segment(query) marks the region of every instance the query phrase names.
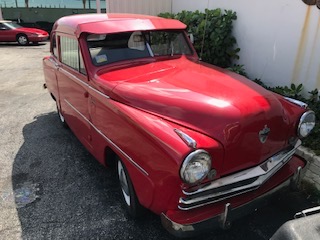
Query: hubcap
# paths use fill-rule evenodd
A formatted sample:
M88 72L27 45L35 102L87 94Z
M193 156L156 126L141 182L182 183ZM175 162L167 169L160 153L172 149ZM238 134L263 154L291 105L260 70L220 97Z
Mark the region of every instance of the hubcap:
M27 38L24 36L19 36L18 40L20 44L24 44L23 45L27 43Z
M119 160L118 163L118 174L121 187L122 192L126 203L129 207L131 205L131 201L129 189L126 173L125 172L121 162Z

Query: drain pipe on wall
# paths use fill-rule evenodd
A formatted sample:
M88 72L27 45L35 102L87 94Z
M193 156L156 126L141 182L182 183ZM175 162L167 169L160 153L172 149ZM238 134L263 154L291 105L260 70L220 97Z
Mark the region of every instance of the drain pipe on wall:
M0 6L0 20L3 20L2 10Z
M101 13L101 11L100 0L96 0L96 7L97 13Z

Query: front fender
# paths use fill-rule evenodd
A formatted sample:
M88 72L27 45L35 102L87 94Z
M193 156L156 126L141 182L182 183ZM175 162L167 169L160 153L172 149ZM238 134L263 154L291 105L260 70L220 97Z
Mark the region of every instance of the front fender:
M142 173L140 169L130 162L123 159L133 183L137 195L141 204L158 214L169 209L176 209L183 184L180 178L179 173L182 162L189 153L195 150L186 145L180 137L175 133L174 129L179 129L186 133L197 141L197 147L205 149L212 154L214 159L213 166L215 169L222 167L223 151L222 146L212 138L165 120L158 116L153 115L144 111L128 106L118 102L113 103L122 124L118 126L124 128L120 131L125 131L125 135L118 133L117 139L117 143L132 159L136 163L145 170L147 174Z

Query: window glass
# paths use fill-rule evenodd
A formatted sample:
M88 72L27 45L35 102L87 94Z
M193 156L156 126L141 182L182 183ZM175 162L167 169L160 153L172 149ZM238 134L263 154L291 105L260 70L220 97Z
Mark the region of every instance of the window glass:
M2 22L2 27L5 27L5 29L12 29L21 28L23 27L18 24L13 22L4 22L3 24Z
M86 75L85 65L84 64L81 52L79 50L79 64L80 62L79 70L80 72Z
M142 58L153 58L159 56L163 57L165 56L169 57L183 55L191 55L192 51L186 39L183 31L137 31L133 32L127 32L111 34L92 34L88 35L87 39L89 50L93 63L98 66L125 60L132 60Z
M84 74L86 74L82 56L80 50L79 51L78 41L75 39L63 36L60 37L61 59L62 63L63 63L80 72Z
M55 57L58 57L58 53L56 41L56 36L54 35L53 34L52 38L51 42L52 40L51 47L52 47L51 51Z
M4 25L5 24L0 23L0 30L4 30L8 28Z
M184 35L180 32L168 31L153 31L148 34L148 39L150 43L151 48L155 56L172 55L170 56L182 54L188 55L191 54L191 50L189 46L186 42Z

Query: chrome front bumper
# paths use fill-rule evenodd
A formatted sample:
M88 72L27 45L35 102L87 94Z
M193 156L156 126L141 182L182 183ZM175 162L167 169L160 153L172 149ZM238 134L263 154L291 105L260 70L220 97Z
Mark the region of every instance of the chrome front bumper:
M161 215L161 221L164 228L173 235L177 237L191 237L197 234L206 230L211 230L219 228L225 229L229 227L231 222L244 216L267 204L270 198L272 198L280 189L291 186L289 187L295 188L300 185L301 179L305 172L307 168L307 163L304 168L299 167L293 176L292 176L284 182L266 193L256 198L250 202L235 208L232 208L232 204L226 202L224 210L221 214L200 222L189 224L180 224L173 221L163 213Z
M204 206L210 204L219 202L257 189L273 176L276 173L292 158L297 148L301 145L301 141L299 139L295 145L295 146L281 151L268 159L261 164L255 167L215 180L210 183L204 185L182 190L184 196L180 198L178 208L185 211Z

